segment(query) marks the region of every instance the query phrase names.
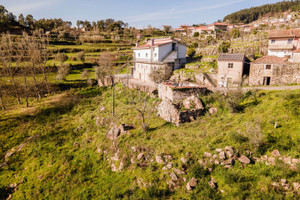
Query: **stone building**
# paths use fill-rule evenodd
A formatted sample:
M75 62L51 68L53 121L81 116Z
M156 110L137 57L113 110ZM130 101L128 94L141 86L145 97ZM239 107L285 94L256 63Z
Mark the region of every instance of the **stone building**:
M208 29L214 31L218 30L223 31L227 31L228 24L227 26L227 24L216 22L218 23L215 23L208 25L207 26Z
M174 70L179 69L185 65L186 61L186 46L178 41L170 38L165 38L163 39L152 39L144 45L137 45L134 49L133 47L134 53L134 60L133 58L134 65L132 73L133 73L133 78L146 82L152 82L149 76L152 70L156 70L160 68L168 69L173 71Z
M202 87L199 85L191 83L184 83L180 84L180 85L173 82L165 82L158 85L158 94L160 99L165 100L163 99L168 99L173 102L177 102L182 101L187 98L193 95L196 96L201 95L205 95L210 92L208 90L206 87Z
M300 63L292 63L288 61L288 57L266 56L259 59L258 59L251 63L249 80L249 84L252 85L276 85L295 84L293 83L299 84L300 82Z
M218 59L218 74L217 78L219 86L224 87L238 86L242 83L242 79L245 75L249 75L249 65L250 64L246 63L246 58L244 54L220 54L220 55Z
M190 83L184 83L180 85L173 82L166 82L158 85L158 94L162 101L158 107L158 115L165 120L172 123L176 124L177 126L182 123L189 122L194 120L205 113L205 110L201 100L200 100L198 96L205 95L210 92L207 88L202 87L198 85Z

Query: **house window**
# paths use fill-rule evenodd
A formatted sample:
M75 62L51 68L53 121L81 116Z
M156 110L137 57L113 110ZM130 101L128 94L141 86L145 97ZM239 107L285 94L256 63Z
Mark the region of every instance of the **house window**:
M140 57L140 53L138 53L138 57Z
M228 63L228 68L233 68L233 63Z
M173 51L176 50L176 43L172 43L172 49Z
M148 57L148 53L146 53L146 57Z
M287 45L288 44L292 44L293 39L288 39Z
M272 66L270 65L266 65L265 68L267 70L271 70Z
M275 40L271 40L271 44L274 44L275 42Z
M155 52L154 57L157 57L157 53L156 54Z

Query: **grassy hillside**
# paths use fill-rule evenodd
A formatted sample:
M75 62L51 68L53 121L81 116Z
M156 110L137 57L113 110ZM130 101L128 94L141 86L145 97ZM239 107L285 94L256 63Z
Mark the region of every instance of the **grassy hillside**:
M294 0L296 1L285 1L272 4L267 4L262 6L254 7L248 9L244 9L234 13L228 15L224 17L224 21L228 20L232 23L245 23L247 24L257 20L258 18L268 14L273 15L284 12L290 10L295 11L299 10L299 6L300 2L299 0Z
M293 199L297 197L296 193L291 191L287 192L271 184L285 178L289 183L300 182L300 174L278 159L275 165L268 165L258 162L247 165L237 162L229 170L220 165L211 165L207 166L211 171L197 162L202 157L204 152L215 153L215 149L227 146L232 146L241 153L251 158L270 154L274 149L278 149L283 155L299 158L300 136L300 98L299 91L256 92L248 93L243 97L243 101L239 105L239 112L232 112L232 107L222 95L214 94L201 98L206 105L217 107L219 111L214 115L206 115L193 122L177 127L160 119L154 110L159 100L149 97L146 112L146 117L149 128L148 133L143 132L140 116L130 102L137 101L137 107L141 107L145 94L118 86L116 90L116 115L115 120L117 124L125 123L134 125L136 129L127 134L120 136L115 143L105 137L106 132L111 126L111 118L112 97L110 88L92 88L74 89L68 92L46 98L29 108L20 108L4 112L0 110L0 165L5 162L5 156L9 152L16 152L6 159L6 164L0 170L0 199L5 198L12 194L12 199L177 199ZM155 162L155 155L172 155L173 168L185 169L186 175L179 175L180 181L179 187L175 190L169 189L167 183L170 179L169 173L172 171ZM193 177L198 178L198 185L193 191L187 192L183 178L189 180ZM219 186L217 190L212 189L207 184L213 177ZM123 168L120 172L112 172L111 165L118 167L122 162ZM184 165L180 159L187 156L188 162ZM145 158L138 160L138 156L142 151ZM136 163L130 162L133 157ZM277 129L273 127L277 121Z

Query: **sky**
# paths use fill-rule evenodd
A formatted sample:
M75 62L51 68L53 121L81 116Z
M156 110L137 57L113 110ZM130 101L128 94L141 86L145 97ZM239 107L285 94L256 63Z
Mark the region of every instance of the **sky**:
M116 20L122 20L132 26L139 28L143 28L151 25L154 27L159 27L162 25L170 25L174 27L177 27L183 24L188 24L188 25L204 23L208 24L224 18L227 15L242 9L258 6L266 4L280 2L277 0L183 0L153 0L149 1L143 0L0 0L0 5L3 5L9 11L18 17L21 12L23 15L32 14L35 19L48 18L61 18L66 21L71 21L75 27L77 20L82 20L95 21L103 19L112 18Z

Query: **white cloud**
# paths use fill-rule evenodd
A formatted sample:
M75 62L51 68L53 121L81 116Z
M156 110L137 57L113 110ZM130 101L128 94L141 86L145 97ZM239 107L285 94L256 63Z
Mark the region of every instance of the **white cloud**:
M189 9L175 9L173 8L169 10L153 12L154 13L148 13L140 15L132 16L124 18L130 23L142 22L151 21L163 20L176 19L180 18L179 14L184 14L189 13L206 10L220 8L225 7L245 1L246 0L233 0L235 1L231 1L224 3L223 1L222 3L209 6L198 7Z

